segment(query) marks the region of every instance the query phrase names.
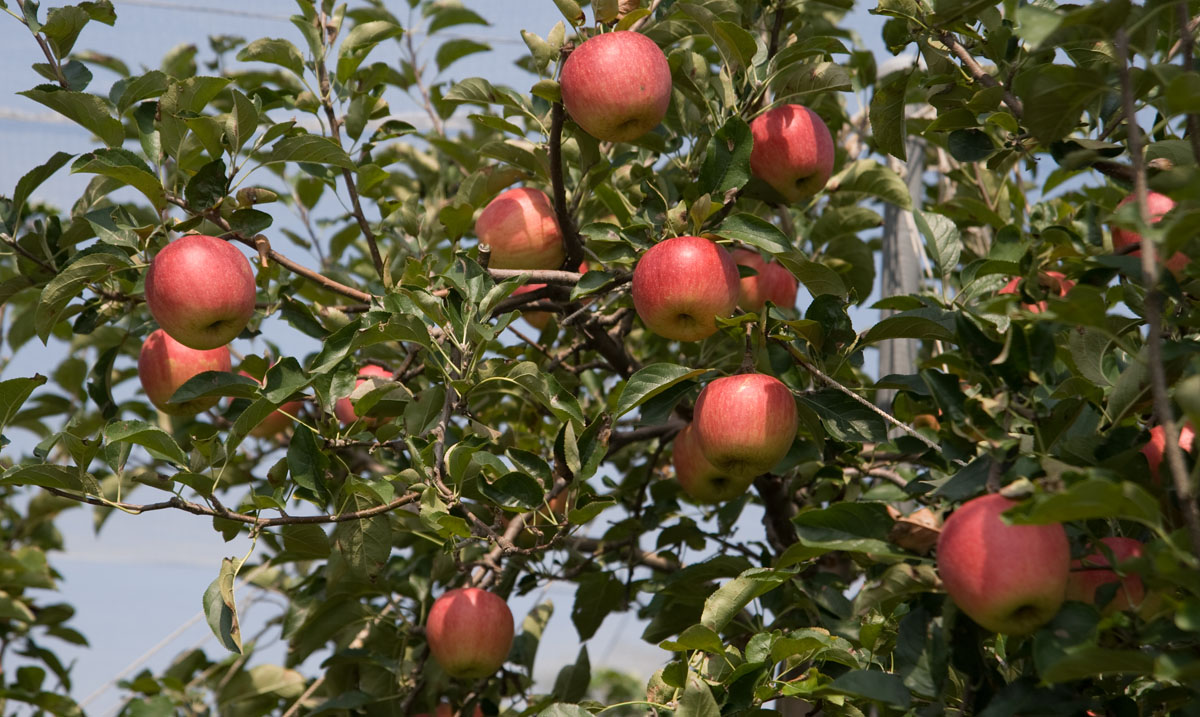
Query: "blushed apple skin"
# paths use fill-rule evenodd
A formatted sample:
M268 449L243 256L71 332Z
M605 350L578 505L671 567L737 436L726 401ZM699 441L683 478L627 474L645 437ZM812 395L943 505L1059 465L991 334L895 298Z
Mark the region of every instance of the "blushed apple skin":
M1164 428L1160 425L1153 427L1150 431L1150 439L1141 451L1146 458L1153 479L1156 484L1161 481L1161 468L1164 458L1166 446L1166 436ZM1195 438L1195 431L1193 425L1186 424L1181 428L1178 443L1182 451L1189 453L1193 450Z
M751 479L767 472L786 455L795 438L798 426L798 415L794 397L790 389L775 377L764 374L752 373L719 378L707 384L700 394L695 405L693 424L697 441L705 457L718 471L732 478Z
M1080 560L1072 561L1067 590L1067 599L1092 604L1096 604L1096 590L1105 584L1121 582L1113 598L1104 608L1106 613L1129 609L1141 605L1145 597L1145 590L1141 579L1138 575L1128 574L1123 578L1111 569L1108 557L1102 551L1098 551ZM1106 537L1099 540L1111 550L1118 564L1142 555L1142 542L1133 539L1121 537Z
M730 477L725 475L706 459L695 436L693 425L689 424L675 436L672 446L675 474L680 486L691 501L700 504L714 504L726 502L744 494L753 481L753 477Z
M736 264L749 267L758 272L756 276L741 277L738 306L746 312L760 312L768 300L777 306L785 308L794 308L798 291L798 281L787 269L777 262L764 260L756 251L740 248L733 251L732 255Z
M640 137L656 127L663 119L669 106L672 88L671 71L666 56L654 41L642 34L630 31L618 31L594 36L572 51L564 63L560 78L563 104L573 120L590 135L603 141L628 142Z
M188 348L206 350L224 346L238 336L248 323L255 310L255 277L248 258L228 242L211 236L195 234L181 237L170 243L153 258L145 277L145 298L149 311L162 329L174 339Z
M1151 223L1157 223L1176 206L1176 202L1166 195L1156 192L1147 192L1147 208ZM1117 227L1112 227L1112 239L1114 250L1118 252L1129 245L1142 242L1142 236L1137 232ZM1176 252L1165 264L1167 269L1177 276L1181 273L1186 265L1190 262L1190 258L1182 252ZM1117 205L1117 210L1137 200L1136 196L1132 194L1122 199ZM1130 256L1141 256L1141 249L1130 252Z
M426 636L431 654L444 671L454 677L475 679L492 675L504 663L511 648L514 634L513 616L505 601L495 594L473 587L449 590L436 600L429 613L426 628Z
M735 263L728 251L708 239L691 236L683 236L665 240L653 246L640 257L633 274L631 291L635 309L645 325L653 332L666 338L684 341L698 341L712 335L717 329L715 317L730 315L736 306L739 294L739 278Z
M504 191L487 204L476 221L475 230L481 244L489 244L491 251L489 267L499 269L549 270L561 268L565 255L562 234L550 201L545 193L536 189L520 187Z
M947 518L938 541L937 568L947 593L956 605L982 627L993 632L1015 635L1028 634L1052 619L1065 599L1070 566L1070 549L1065 530L1060 524L1040 525L1008 525L1000 515L1017 503L998 494L991 494L968 501Z
M336 416L343 425L349 425L360 419L355 410L349 397L344 397L337 400L334 408ZM359 378L356 382L356 388L364 383L368 378L375 377L391 380L393 376L392 372L375 364L368 364L359 369L358 374ZM362 419L367 425L374 425L375 420L370 418Z
M1062 272L1047 271L1040 278L1041 284L1060 297L1064 297L1075 286L1075 282L1067 278ZM997 293L1002 294L1017 294L1020 281L1020 277L1014 277ZM1047 310L1048 304L1045 300L1034 304L1023 304L1024 308L1033 313L1040 313Z
M833 172L835 150L831 133L820 116L809 108L796 104L790 104L771 109L755 118L750 124L753 140L750 162L752 173L770 185L792 204L814 195L824 188Z
M154 406L167 415L182 416L193 415L213 407L218 403L220 397L200 398L178 404L169 404L168 401L180 387L195 375L208 371L231 371L230 353L227 346L206 350L199 350L188 347L175 340L162 329L157 329L148 336L141 348L138 361L138 375L145 394Z

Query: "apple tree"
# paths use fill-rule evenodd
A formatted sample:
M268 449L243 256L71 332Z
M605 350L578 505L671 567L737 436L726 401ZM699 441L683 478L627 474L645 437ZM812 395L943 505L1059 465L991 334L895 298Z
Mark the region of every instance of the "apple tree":
M83 154L52 152L0 198L0 329L12 352L33 341L62 348L59 363L25 373L7 365L0 386L3 503L0 648L4 700L44 712L79 714L56 644L86 641L68 606L48 598L61 513L92 509L100 526L161 510L254 546L217 566L202 603L222 651L190 651L125 683L127 714L483 713L825 714L1194 714L1200 711L1200 532L1192 426L1199 419L1200 77L1194 50L1200 2L1062 4L951 0L828 0L535 0L562 11L558 25L525 31L522 85L456 74L456 61L489 48L454 31L487 23L482 13L454 0L298 0L289 37L213 42L213 60L175 53L147 72L78 48L120 20L110 0L43 8L31 0L0 0L43 83L19 94L90 131L95 148ZM550 603L510 620L507 600L558 582L575 586L570 621L585 647L552 685L532 681ZM593 671L585 643L611 615L628 611L646 621L641 639L664 649L661 670L631 678ZM280 597L268 631L288 646L282 664L266 659L238 623L239 590L249 582ZM38 186L61 171L91 178L69 208L38 201ZM413 100L428 120L419 128L393 115ZM881 38L854 31L868 13L883 21ZM908 289L887 289L905 271Z

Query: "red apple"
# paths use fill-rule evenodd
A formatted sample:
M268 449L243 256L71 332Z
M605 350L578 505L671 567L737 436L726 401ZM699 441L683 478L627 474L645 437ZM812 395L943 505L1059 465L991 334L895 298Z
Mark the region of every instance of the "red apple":
M430 610L426 627L426 635L430 652L442 669L451 676L463 678L479 678L491 675L504 663L511 648L514 635L513 616L505 601L495 594L473 587L450 590L437 599Z
M1150 469L1151 476L1157 484L1160 480L1160 471L1164 458L1166 443L1165 429L1161 425L1153 427L1150 431L1150 439L1142 449ZM1195 431L1192 425L1186 424L1181 428L1178 443L1182 451L1190 453L1194 445Z
M813 195L825 187L833 171L835 152L833 140L829 130L818 114L802 105L791 104L774 108L756 117L750 124L753 140L750 162L752 173L770 185L792 204Z
M717 332L715 317L729 316L737 304L739 289L739 278L735 263L728 251L707 239L693 236L683 236L665 240L648 249L637 262L632 279L632 297L636 311L649 329L666 338L687 341L701 340Z
M486 243L491 247L490 267L498 269L523 269L527 270L560 269L565 256L562 234L548 196L540 190L522 187L506 190L493 199L480 214L474 227L481 244Z
M1000 515L1017 503L999 494L991 494L968 501L947 518L938 541L937 554L938 572L950 597L959 608L985 629L1004 634L1028 634L1052 619L1064 602L1070 566L1070 549L1065 530L1060 524L1040 525L1009 525Z
M521 315L527 323L539 330L544 330L548 324L552 316L552 312L544 311L523 311ZM537 290L545 287L547 285L538 283L539 284L526 284L520 287L513 292L512 296L516 296ZM577 271L582 274L588 272L588 265L586 261L581 263Z
M785 308L794 308L798 291L798 280L785 268L777 262L764 260L758 252L740 248L731 253L736 264L754 269L758 275L740 278L740 290L738 306L747 312L760 312L768 300L777 306Z
M337 400L335 404L335 415L343 425L349 425L360 419L355 410L349 397L344 397ZM393 379L393 374L383 367L373 364L368 364L359 369L358 374L359 378L356 382L356 388L364 383L371 377L376 377L388 380ZM372 426L376 423L375 419L362 419L367 425Z
M226 345L240 334L255 311L255 277L248 258L229 242L207 235L186 235L170 243L153 258L145 277L145 299L150 312L161 328L179 343L194 349L212 349Z
M1162 217L1174 208L1176 204L1174 200L1167 196L1157 192L1148 192L1147 197L1147 207L1151 223L1158 223ZM1117 227L1112 227L1112 239L1114 250L1118 251L1132 244L1142 242L1142 236L1137 232ZM1189 262L1189 257L1182 252L1176 252L1165 264L1169 271L1178 275ZM1116 208L1119 209L1136 201L1136 195L1130 194L1119 202ZM1130 252L1130 256L1141 256L1141 249Z
M1054 271L1048 271L1039 276L1040 285L1059 297L1065 296L1075 284L1074 280L1067 279L1064 274ZM1019 294L1018 289L1020 282L1020 277L1014 277L997 293L1002 294ZM1040 313L1046 311L1048 305L1046 301L1042 301L1035 304L1022 304L1030 313Z
M594 35L570 53L563 65L560 81L563 104L570 115L587 133L600 140L614 142L629 142L654 129L665 116L670 101L672 86L671 71L665 55L655 42L644 35L629 30Z
M256 426L250 430L249 435L260 438L270 438L276 436L291 427L295 416L303 409L303 401L291 401L285 403L278 409L266 417ZM255 377L241 369L238 374L252 379ZM261 380L259 385L265 385Z
M798 428L798 415L794 397L790 389L775 377L763 374L753 373L719 378L707 384L700 394L695 405L693 424L697 441L706 459L720 472L732 478L753 478L768 471L786 455L792 444Z
M724 474L710 463L704 456L695 434L693 424L690 424L677 434L673 442L673 458L676 477L682 489L693 502L703 504L722 503L742 495L753 482L754 476L732 477Z
M148 336L141 348L138 363L138 375L144 392L153 405L166 414L179 416L192 415L213 407L218 403L220 397L200 398L178 404L171 404L167 402L181 386L194 376L207 371L231 371L230 350L225 346L208 350L199 350L188 347L175 340L162 329L157 329Z
M936 432L940 431L941 426L939 418L932 414L925 413L914 416L911 422L912 427L916 429L927 429Z
M1121 583L1112 600L1105 608L1105 612L1130 609L1141 604L1145 596L1144 586L1139 575L1128 574L1123 578L1110 569L1111 563L1103 551L1098 551L1080 560L1072 561L1067 588L1066 599L1095 604L1097 588L1110 583ZM1142 556L1142 542L1133 539L1120 537L1107 537L1099 540L1110 549L1119 566L1123 561Z

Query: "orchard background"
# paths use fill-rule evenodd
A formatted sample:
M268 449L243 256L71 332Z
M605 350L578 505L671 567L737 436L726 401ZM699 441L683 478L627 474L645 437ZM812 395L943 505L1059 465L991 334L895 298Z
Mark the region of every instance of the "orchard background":
M213 642L122 676L120 711L130 714L429 714L443 701L453 710L563 715L669 712L710 715L776 710L797 714L1169 714L1198 712L1200 604L1195 462L1177 443L1181 424L1200 418L1195 263L1200 205L1200 84L1193 53L1200 4L885 2L876 7L804 2L486 2L296 3L295 17L265 38L240 37L236 15L211 39L174 27L163 59L88 51L119 30L125 3L89 2L57 8L7 0L3 52L21 113L54 113L93 135L85 147L45 147L5 185L0 203L3 475L0 653L6 711L79 714L69 661L95 632L117 642L144 638L143 613L114 596L93 628L57 592L64 524L131 532L146 544L198 524L225 544L184 614L202 603ZM946 595L933 550L944 516L980 494L999 491L1022 501L1010 520L1064 527L1074 559L1102 552L1097 540L1120 535L1143 542L1142 555L1117 567L1145 587L1146 599L1121 610L1112 586L1065 604L1031 635L998 635L979 627ZM143 300L146 267L168 242L192 231L227 238L252 260L258 285L253 319L232 345L236 365L267 381L201 375L176 395L221 399L194 418L157 413L138 383L137 352L156 326ZM633 309L629 278L651 245L695 234L771 257L800 281L798 302L718 318L719 331L700 342L669 341L649 331ZM752 370L778 377L794 394L800 423L789 452L738 499L695 506L674 478L671 443L711 380ZM597 142L557 105L561 60L587 36L630 28L652 39L668 57L673 90L663 123L632 142ZM424 625L436 597L468 583L489 589L515 606L517 636L505 667L482 679L453 679L429 655ZM750 171L751 121L772 106L803 103L824 118L837 148L832 179L816 196L786 203ZM568 256L560 274L495 270L477 246L474 219L499 192L521 184L552 196ZM500 5L524 31L504 38L522 70L498 67L480 34ZM292 399L304 400L294 429L266 439L246 435L259 420ZM598 632L639 617L611 653L626 675L592 668ZM542 331L519 318L524 307L557 315ZM994 543L988 562L1019 564L1025 556ZM66 176L75 178L67 201L41 199ZM334 405L349 397L362 421L340 422ZM357 371L372 363L392 374L357 385ZM1164 217L1147 205L1148 191L1176 202ZM1137 246L1114 241L1114 227L1139 233ZM141 586L164 580L161 568L146 564ZM555 645L579 640L585 648L565 659ZM515 295L536 277L552 286ZM1156 257L1185 256L1166 272Z

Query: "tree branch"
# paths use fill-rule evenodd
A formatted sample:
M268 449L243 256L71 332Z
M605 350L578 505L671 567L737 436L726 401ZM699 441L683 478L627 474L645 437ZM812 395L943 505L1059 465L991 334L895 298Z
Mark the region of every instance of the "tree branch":
M1162 356L1163 293L1158 288L1160 269L1157 248L1154 241L1143 240L1141 260L1144 283L1147 292L1144 304L1148 330L1146 345L1155 415L1165 434L1165 454L1195 555L1200 555L1200 507L1192 490L1185 461L1178 442L1179 430L1174 420L1168 395ZM1136 109L1129 67L1128 38L1123 27L1116 31L1115 42L1124 112L1128 122L1127 141L1134 170L1134 187L1140 226L1147 227L1151 224L1147 201L1147 186L1140 128L1136 122Z
M170 500L147 504L136 504L101 500L91 496L79 495L53 487L43 487L49 492L57 496L100 507L116 508L135 515L165 509L176 509L196 515L220 518L263 528L285 525L337 523L363 519L389 512L420 499L421 493L407 493L388 503L361 510L332 514L305 516L284 516L268 519L227 510L217 500L215 509L173 496Z
M549 157L554 209L565 246L565 257L563 265L565 269L577 268L584 258L583 246L567 206L561 146L561 140L565 111L561 102L555 102L552 107L552 122L549 143Z
M526 278L528 283L539 283L558 286L573 286L577 284L583 275L572 271L548 270L493 269L488 269L490 276L499 281L515 278Z
M662 572L676 572L682 567L677 561L665 557L655 552L642 550L623 541L616 546L611 546L603 541L598 539L583 537L571 537L566 540L567 544L572 548L581 552L590 553L597 557L613 552L629 551L629 558L646 567Z
M54 71L58 83L62 88L70 90L70 87L62 71L60 63L55 57L45 38L38 32L33 33L36 40L48 62ZM24 16L25 10L24 0L16 0L17 5ZM28 23L22 20L23 23L28 27Z
M974 79L985 87L992 87L1001 86L1000 82L986 72L965 47L948 32L941 32L937 38L955 54L966 67L968 71ZM1020 100L1013 95L1006 87L1004 93L1004 101L1019 120L1023 114L1023 106Z

